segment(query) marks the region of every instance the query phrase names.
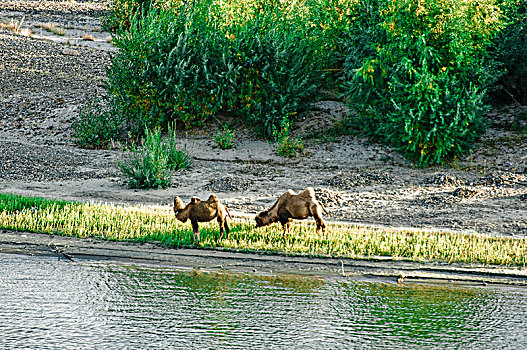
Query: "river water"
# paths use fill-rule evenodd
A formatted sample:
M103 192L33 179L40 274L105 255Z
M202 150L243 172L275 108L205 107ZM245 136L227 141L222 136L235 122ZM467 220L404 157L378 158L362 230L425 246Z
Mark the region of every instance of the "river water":
M392 283L355 281L294 275L267 276L224 272L208 272L142 265L138 266L92 262L70 263L53 258L0 254L0 349L7 349L527 349L527 290L518 288L491 288L416 284L397 285Z

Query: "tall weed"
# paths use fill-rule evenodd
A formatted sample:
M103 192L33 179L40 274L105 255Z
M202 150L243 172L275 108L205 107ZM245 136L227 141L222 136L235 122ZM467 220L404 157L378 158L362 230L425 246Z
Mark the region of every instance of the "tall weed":
M170 129L167 137L163 137L160 128L153 131L147 129L141 147L133 143L127 150L128 157L118 163L119 168L122 174L124 183L131 188L145 189L152 188L165 188L171 185L174 171L181 170L188 168L192 165L192 158L185 152L177 149L175 130Z

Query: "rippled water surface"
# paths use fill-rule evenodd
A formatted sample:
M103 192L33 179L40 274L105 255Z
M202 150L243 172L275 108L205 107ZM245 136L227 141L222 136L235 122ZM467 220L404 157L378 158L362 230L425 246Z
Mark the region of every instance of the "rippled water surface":
M91 263L67 263L53 258L0 255L0 349L296 349L527 349L527 290L509 288L494 290L482 288L450 287L412 284L400 286L394 284L348 281L291 275L281 276L267 276L230 273L210 273L144 266Z

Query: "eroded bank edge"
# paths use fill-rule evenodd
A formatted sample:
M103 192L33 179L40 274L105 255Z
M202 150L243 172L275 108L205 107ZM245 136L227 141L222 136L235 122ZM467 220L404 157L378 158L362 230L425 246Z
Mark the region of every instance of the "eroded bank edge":
M365 260L329 257L314 257L298 255L271 254L264 252L239 252L231 250L180 248L173 248L151 243L144 244L103 240L94 238L81 238L2 230L0 234L0 253L29 255L30 256L55 256L68 262L85 262L90 261L132 264L145 264L159 266L200 269L207 271L227 270L232 272L274 274L300 274L332 278L384 280L401 284L414 282L425 283L448 283L478 285L490 285L527 286L527 267L496 266L477 264L426 262L415 262L387 257L376 257Z

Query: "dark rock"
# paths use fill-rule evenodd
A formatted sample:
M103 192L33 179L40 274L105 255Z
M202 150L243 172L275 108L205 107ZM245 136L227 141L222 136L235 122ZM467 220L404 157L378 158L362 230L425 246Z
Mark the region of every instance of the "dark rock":
M427 184L442 186L458 186L463 184L462 180L458 179L453 175L451 175L443 173L439 173L432 176L428 177L424 180L424 183Z
M325 188L316 188L314 189L316 198L320 203L326 207L339 206L343 204L344 200L342 196L338 192Z
M524 181L527 181L527 177L524 175L511 172L495 172L497 173L492 173L480 178L477 184L483 186L505 187L509 187L517 185L522 185Z
M342 189L348 189L356 187L365 186L371 186L377 184L393 184L395 180L391 175L385 172L381 171L372 171L368 172L353 172L345 174L340 174L326 181L326 182L323 184Z
M209 191L228 192L234 192L245 191L249 189L253 182L254 181L250 180L228 176L224 177L210 179L209 183L202 188Z
M465 199L474 197L478 192L478 191L462 187L458 187L460 188L456 188L452 193L451 192L452 196Z

